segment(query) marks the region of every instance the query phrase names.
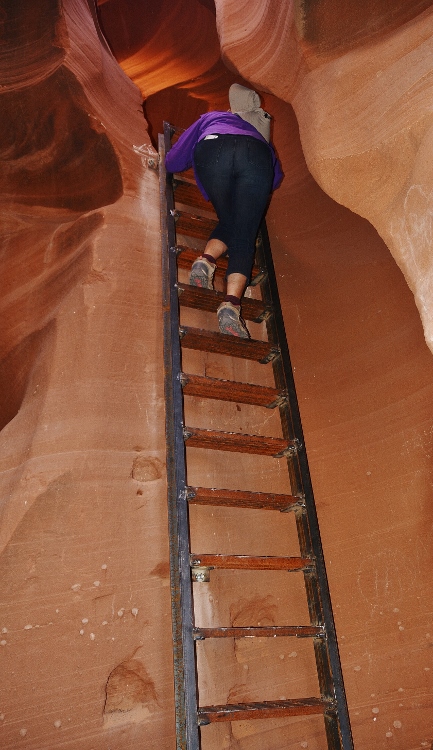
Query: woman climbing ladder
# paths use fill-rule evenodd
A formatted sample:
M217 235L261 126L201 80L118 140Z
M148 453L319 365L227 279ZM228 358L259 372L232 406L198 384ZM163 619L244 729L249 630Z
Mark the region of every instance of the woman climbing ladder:
M191 266L190 285L212 289L216 260L228 250L227 293L224 301L217 310L219 329L223 333L249 339L249 334L241 315L241 299L250 276L254 258L256 236L272 190L279 186L283 175L273 147L270 142L270 115L260 107L260 98L257 92L234 83L229 90L230 112L213 111L203 115L185 131L166 156L166 169L171 172L180 172L193 166L197 183L205 199L212 202L218 218L218 223L209 238L203 254Z

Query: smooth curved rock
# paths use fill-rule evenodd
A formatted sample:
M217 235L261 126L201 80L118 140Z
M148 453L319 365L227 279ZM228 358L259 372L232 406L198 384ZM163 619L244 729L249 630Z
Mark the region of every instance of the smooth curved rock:
M146 154L153 152L142 115L140 92L127 78L99 38L87 4L79 0L3 3L9 45L2 57L1 128L2 274L0 482L1 490L1 652L4 678L1 690L0 747L54 748L58 745L84 749L143 745L170 747L174 733L170 659L170 605L167 587L150 573L157 563L167 561L163 418L161 319L155 312L161 305L158 175L147 168ZM132 693L117 667L130 667L138 648L143 650ZM136 716L125 726L112 718L118 711ZM109 681L109 722L104 721L105 685Z
M248 25L242 24L239 3L235 6L226 0L216 0L218 26L223 54L241 74L266 90L293 104L299 123L302 143L308 167L317 181L332 198L369 220L386 242L414 294L423 323L427 344L433 350L433 266L430 256L430 176L425 160L430 148L432 119L430 103L433 75L431 63L432 10L416 15L431 3L420 3L410 8L410 21L406 4L393 7L393 33L386 31L387 15L377 11L369 21L378 40L366 43L369 27L346 9L345 14L358 24L363 33L352 38L350 23L340 35L340 41L332 40L332 24L323 23L323 17L331 18L333 3L321 2L311 14L307 3L299 10L289 1L275 6L256 2L250 10ZM321 29L319 37L311 31L315 24ZM267 48L268 38L273 40L272 48ZM329 60L330 48L334 48L333 59ZM352 47L356 49L345 53L344 47Z

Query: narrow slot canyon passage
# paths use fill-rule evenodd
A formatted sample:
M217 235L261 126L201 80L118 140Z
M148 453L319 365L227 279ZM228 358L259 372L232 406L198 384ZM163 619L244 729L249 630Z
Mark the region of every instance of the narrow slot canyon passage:
M165 120L185 128L207 110L229 108L227 91L233 81L256 88L273 119L272 137L286 176L270 202L267 221L310 464L356 750L430 750L433 746L432 469L433 407L432 176L432 2L366 2L356 10L341 1L188 0L78 0L4 1L0 13L5 54L1 57L1 181L0 474L1 494L0 655L4 677L0 691L0 747L4 750L126 750L132 747L175 750L175 736L165 461L160 203L157 173L147 165ZM257 700L257 685L276 697L316 693L314 669L302 641L274 645L268 663L252 643L199 644L203 692L233 702L246 695ZM294 578L279 572L272 584L249 574L199 590L196 613L208 627L218 615L226 626L275 623L286 598L294 621L305 616L305 599ZM212 552L251 554L297 554L292 516L269 517L257 536L257 523L243 524L237 509L192 508L192 535ZM202 750L324 750L321 717L308 721L242 722L205 728ZM195 483L215 487L223 473L226 485L286 493L286 476L272 459L225 457L217 467L190 448L191 472ZM259 424L251 407L186 400L186 413L193 424L277 436L271 412ZM210 377L254 381L254 364L221 365L213 356L191 353L191 364ZM187 311L184 321L198 326L197 312ZM212 314L200 318L216 329Z

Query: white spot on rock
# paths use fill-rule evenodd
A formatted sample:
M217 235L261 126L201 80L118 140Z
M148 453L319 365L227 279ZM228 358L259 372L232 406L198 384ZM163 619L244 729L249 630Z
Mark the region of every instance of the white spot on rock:
M3 639L3 640L0 641L0 646L5 646L7 645L7 641Z
M288 658L293 658L297 657L297 653L296 651L292 651L288 656L290 657Z
M379 713L379 708L377 707L373 707L372 709L372 713L377 714Z
M90 633L90 638L93 642L94 641L96 637L94 633Z
M391 738L393 735L394 734L390 731L388 731L385 736L388 738Z
M93 583L93 584L95 587L99 587L100 586L100 582L99 580L95 580Z
M88 618L83 618L82 621L83 624L87 624L89 622Z
M124 608L121 608L117 613L118 617L123 617L124 613Z
M139 609L135 607L131 609L131 612L134 617L137 617L139 610Z
M80 583L76 583L71 586L71 588L74 592L78 592L81 588L81 584Z
M20 735L23 737L25 737L27 733L27 729L25 728L21 728L20 731Z
M106 565L105 563L101 565L101 569L104 570L108 569L107 568L107 563Z
M361 670L361 666L357 665L352 669L357 672Z
M104 626L108 625L108 622L104 620L102 623L103 627Z
M84 634L84 630L82 629L79 631L81 636L85 635Z
M398 720L397 720L393 722L393 724L394 728L398 729L402 728L402 722Z
M28 625L24 626L24 630L28 630L32 629L33 626L30 624L26 624Z
M58 729L59 728L61 727L62 723L60 719L59 719L55 721L54 722L54 727Z
M8 629L4 627L1 632L3 633L1 634L5 634L8 633Z

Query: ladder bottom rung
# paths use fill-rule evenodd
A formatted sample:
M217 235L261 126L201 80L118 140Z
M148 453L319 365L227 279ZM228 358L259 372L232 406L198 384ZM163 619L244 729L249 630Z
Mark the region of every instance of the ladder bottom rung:
M194 628L193 633L195 640L202 640L210 638L234 638L259 637L263 638L284 637L312 638L324 637L325 633L324 628L320 626L268 626L264 627L256 626L250 627L231 627L209 628Z
M322 714L331 708L331 704L318 698L305 698L282 701L255 703L248 703L208 706L203 706L198 709L198 717L199 725L206 725L211 723L241 720L262 719L277 718L287 716L297 716L318 714Z

